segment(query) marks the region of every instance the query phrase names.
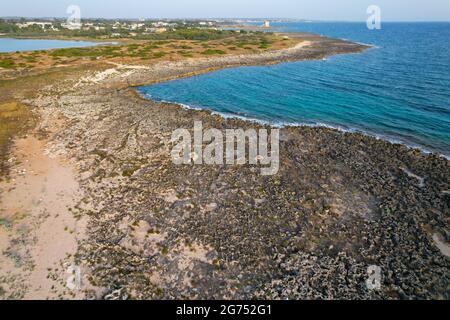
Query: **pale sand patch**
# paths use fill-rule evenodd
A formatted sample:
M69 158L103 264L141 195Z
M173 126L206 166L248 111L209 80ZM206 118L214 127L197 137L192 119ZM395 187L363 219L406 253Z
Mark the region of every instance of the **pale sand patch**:
M424 178L419 176L415 174L411 171L408 169L404 167L399 168L407 175L412 178L416 179L418 182L418 186L421 188L423 188L425 185L424 181L426 180Z
M79 80L75 85L75 88L80 86L81 84L86 83L92 83L96 84L112 76L113 75L121 73L115 68L111 68L103 71L97 72L90 76L84 77Z
M77 241L83 236L84 220L77 221L68 209L74 207L81 196L75 176L70 166L48 156L44 152L46 142L31 136L24 139L17 140L14 149L14 156L20 163L17 168L13 168L11 182L0 185L2 191L0 205L0 218L11 221L11 230L0 229L0 275L19 275L22 279L20 284L24 289L19 296L24 299L54 299L60 297L83 298L79 290L71 291L64 285L71 275L66 272L72 266L69 258L61 265L68 254L73 255L77 249ZM4 256L9 247L22 261L12 263L11 254ZM48 277L50 269L61 280L62 284ZM19 283L14 283L5 286L14 291ZM26 234L21 233L21 242L17 243L18 233L26 229Z
M147 66L139 65L126 65L111 61L107 61L107 63L115 66L120 69L125 69L142 70L147 70L151 69Z
M436 233L432 237L436 245L443 255L449 258L450 258L450 246L445 242L446 241L441 239L443 238L440 234Z
M295 50L306 47L312 45L312 42L310 41L303 41L301 42L294 46L295 47L284 49L287 50Z
M179 200L180 200L177 195L176 191L172 189L168 189L170 190L167 190L162 193L161 194L166 202L171 203L175 202Z
M209 264L213 263L207 258L208 252L214 250L210 247L204 246L202 244L194 243L189 246L182 244L175 251L179 252L178 261L178 269L184 271L183 276L183 284L186 286L191 286L191 278L189 275L189 271L193 271L195 266L194 262L201 262Z

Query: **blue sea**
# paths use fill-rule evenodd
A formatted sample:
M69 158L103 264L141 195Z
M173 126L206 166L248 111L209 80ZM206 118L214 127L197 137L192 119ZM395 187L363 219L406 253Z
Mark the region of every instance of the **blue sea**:
M232 68L202 75L139 88L140 93L154 100L174 102L195 108L209 109L226 116L235 116L258 120L278 125L309 125L328 126L350 131L358 131L429 151L450 155L450 23L384 23L381 30L368 30L365 23L282 23L274 24L277 31L302 31L369 44L374 47L361 54L351 54L334 56L322 61L308 61L278 64L273 66Z
M81 47L93 46L98 44L98 43L82 41L75 41L55 40L33 39L24 39L4 38L0 38L0 52L4 52L29 51L45 50L52 49L64 48Z

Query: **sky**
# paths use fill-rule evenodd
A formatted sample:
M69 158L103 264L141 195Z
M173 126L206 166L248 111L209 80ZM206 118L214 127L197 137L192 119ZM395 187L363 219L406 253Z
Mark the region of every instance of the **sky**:
M41 17L64 17L69 16L66 12L69 5L78 5L81 10L81 16L87 18L99 17L104 18L237 18L241 17L254 18L289 18L314 20L365 21L369 15L365 12L370 4L380 6L383 21L450 21L450 0L176 0L34 0L0 0L0 16Z

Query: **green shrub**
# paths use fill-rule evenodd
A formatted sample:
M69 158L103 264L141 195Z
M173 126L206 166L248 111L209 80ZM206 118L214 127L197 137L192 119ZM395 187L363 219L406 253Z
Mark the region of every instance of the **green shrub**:
M221 50L208 49L208 50L203 51L202 54L205 55L221 55L226 54L226 52Z
M0 67L2 68L9 69L14 68L15 65L12 59L2 59L4 60L0 60Z
M153 57L155 58L159 58L163 57L168 53L162 52L155 52L154 54L153 52Z

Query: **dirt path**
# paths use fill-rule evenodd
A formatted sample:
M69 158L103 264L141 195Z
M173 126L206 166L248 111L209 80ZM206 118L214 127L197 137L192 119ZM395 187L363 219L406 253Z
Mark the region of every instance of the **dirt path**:
M77 242L83 235L84 221L75 219L71 211L80 197L79 187L73 171L68 163L64 163L61 158L54 157L46 152L46 140L39 140L34 135L16 141L12 160L17 164L13 169L10 182L1 183L0 220L0 298L51 299L66 297L77 298L82 298L81 293L71 284L73 277L72 255L76 252Z

